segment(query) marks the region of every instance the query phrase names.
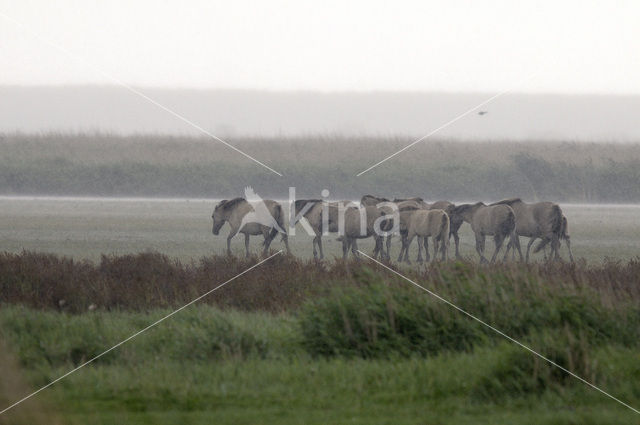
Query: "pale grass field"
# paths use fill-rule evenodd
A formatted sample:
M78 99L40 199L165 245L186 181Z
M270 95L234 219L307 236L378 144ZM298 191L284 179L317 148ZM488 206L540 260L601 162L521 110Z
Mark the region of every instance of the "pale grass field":
M49 252L81 259L98 260L102 254L122 254L146 251L157 251L184 261L225 252L225 244L228 225L224 226L219 237L211 234L211 214L215 200L76 198L20 198L0 197L0 251L18 252L25 250ZM640 256L640 205L568 205L561 205L569 220L574 256L597 264L606 258L625 259ZM294 255L304 258L312 257L311 239L298 224L296 235L290 237L290 245ZM473 234L466 223L462 228L461 241L463 255L476 260ZM329 259L341 256L341 243L332 235L324 238L325 256ZM242 236L236 236L231 246L237 255L244 255L244 245ZM251 251L258 254L261 249L261 238L252 237ZM372 240L359 241L359 247L368 253L373 247ZM392 258L399 254L399 238L394 238ZM272 245L273 249L285 248L279 238ZM492 241L487 242L487 252L493 253ZM417 247L414 242L411 258L415 258ZM542 255L535 255L533 259L542 260ZM526 239L522 238L521 243L526 246ZM561 252L566 257L564 246Z

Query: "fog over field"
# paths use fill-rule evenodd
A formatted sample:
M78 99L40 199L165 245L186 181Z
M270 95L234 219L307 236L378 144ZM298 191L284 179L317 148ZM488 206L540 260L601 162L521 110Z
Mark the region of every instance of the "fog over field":
M489 98L496 93L401 91L289 91L144 88L140 90L148 96L219 137L250 136L266 137L316 135L371 136L422 136ZM640 95L549 94L513 93L505 95L478 109L489 113L480 116L475 111L438 133L440 137L473 140L529 141L533 139L567 141L630 142L640 141ZM124 88L116 86L5 86L0 86L0 132L76 132L97 131L122 134L141 133L187 135L201 135L199 131Z

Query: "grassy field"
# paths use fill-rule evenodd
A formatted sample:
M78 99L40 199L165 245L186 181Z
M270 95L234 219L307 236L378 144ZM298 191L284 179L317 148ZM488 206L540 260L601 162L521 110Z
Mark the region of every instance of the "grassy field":
M32 198L6 198L0 198L0 250L19 252L24 249L56 253L77 258L99 259L102 254L122 254L153 250L184 260L225 252L227 227L223 227L221 235L216 237L211 234L211 214L215 200L130 200L103 198L86 199ZM585 205L563 204L562 208L569 221L574 255L590 262L600 262L606 258L627 259L640 255L640 205ZM302 258L312 257L311 239L299 225L295 236L290 238L291 248L295 255ZM477 261L473 235L469 225L464 224L461 233L462 254ZM325 255L330 259L335 256L342 257L341 246L334 235L324 238ZM232 247L237 255L244 255L244 244L241 237L235 237ZM252 238L251 250L257 254L260 250L260 238ZM391 256L399 254L399 239L395 237ZM366 252L372 251L372 241L359 242ZM278 239L272 246L277 249L284 248ZM412 258L417 254L417 246L414 242ZM492 252L492 242L487 242L487 249ZM568 258L566 251L562 248L563 257ZM541 260L542 254L533 257Z
M636 414L577 382L556 383L545 389L528 392L517 389L518 380L514 377L501 388L495 381L509 377L509 373L527 375L527 368L510 370L505 358L534 362L504 342L467 353L445 353L428 358L366 359L341 357L314 359L289 340L292 326L290 318L228 313L223 316L254 334L269 338L269 352L261 354L206 354L199 358L193 356L193 341L188 340L188 332L208 327L203 319L210 319L213 312L201 307L161 329L154 330L125 346L116 354L67 378L40 396L65 423L78 424L185 424L253 424L257 423L304 424L465 424L484 423L507 424L631 424L638 420ZM101 332L104 343L111 343L161 314L139 315L115 314L78 317L70 324L58 314L44 314L11 309L2 313L3 322L28 314L34 326L41 329L33 336L42 338L43 349L68 349L70 344L51 341L55 337L69 339L70 332ZM589 361L604 366L600 385L636 406L640 399L638 383L640 376L638 349L610 346L592 350ZM58 361L55 365L43 364L23 353L22 357L32 369L27 376L34 385L43 384L73 367L74 361ZM20 414L19 406L4 419L9 422ZM68 331L61 334L45 321L63 326ZM541 374L550 373L546 365L538 364Z
M25 415L33 410L70 424L163 423L281 423L420 424L429 423L616 424L637 422L637 414L571 377L398 278L365 266L337 264L313 280L318 265L282 258L212 294L201 304L188 308L65 379L0 418L1 423L35 423ZM409 274L413 279L525 343L542 354L635 407L640 403L640 298L637 262L604 266L484 267L460 263ZM88 273L86 263L71 264L34 254L2 258L2 294L21 294L22 298L6 298L0 310L0 336L5 342L5 356L16 360L0 364L2 375L17 362L22 367L19 379L37 389L171 311L157 306L157 295L170 295L177 306L198 284L210 287L247 264L217 258L198 266L211 277L189 274L182 276L177 264L157 276L174 276L175 282L139 279L148 273L130 274L124 264L154 263L149 256L126 257L96 266L94 279L101 288L97 310L71 314L78 301L93 299L79 273ZM118 306L106 304L110 290L116 292L125 285L133 295L141 288L158 294L153 297L132 297ZM64 306L42 301L65 285L77 288L79 295ZM5 405L26 394L28 385L1 388L0 399ZM35 286L32 273L40 266L40 279L50 279ZM116 270L122 270L127 279L118 278Z

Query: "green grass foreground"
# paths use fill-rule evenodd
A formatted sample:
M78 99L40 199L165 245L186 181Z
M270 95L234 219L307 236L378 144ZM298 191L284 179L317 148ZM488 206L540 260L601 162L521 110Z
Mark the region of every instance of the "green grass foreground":
M476 424L606 424L637 423L638 415L414 288L388 285L366 269L361 278L369 283L335 288L323 295L307 299L300 307L279 313L225 309L207 305L192 306L37 395L66 423L117 424L245 424L266 423L291 424ZM493 276L473 292L462 280L457 288L439 288L442 293L560 364L635 407L640 406L640 307L626 296L599 296L590 289L577 290L573 284L553 291L534 280L516 284ZM160 309L145 311L97 311L74 314L4 304L0 310L0 330L32 388L42 386L171 311ZM3 394L1 398L5 404L25 394ZM26 403L0 419L10 421Z

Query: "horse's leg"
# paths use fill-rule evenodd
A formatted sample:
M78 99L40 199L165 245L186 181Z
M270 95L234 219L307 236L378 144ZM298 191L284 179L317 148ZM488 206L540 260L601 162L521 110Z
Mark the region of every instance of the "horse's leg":
M485 236L482 234L477 233L475 234L476 242L476 250L480 257L480 262L482 263L486 263L487 261L483 254L484 250L485 240Z
M551 239L551 249L550 256L553 255L553 260L556 261L562 260L559 254L559 249L560 243L558 235L554 234Z
M271 238L270 233L271 229L264 227L262 231L264 239L264 241L263 256L266 257L268 253L271 243L275 237Z
M376 236L374 236L375 245L374 248L372 255L372 256L375 260L380 252L380 258L383 259L384 255L383 249L382 246L382 241L380 237Z
M244 255L248 258L250 255L249 249L249 245L250 235L247 233L244 234L245 238L245 252L247 253Z
M434 251L433 258L435 262L437 260L438 252L442 245L445 245L435 236L432 237L434 248L433 253Z
M359 251L357 244L357 239L355 238L353 238L351 244L351 250L354 257L358 260L360 259L360 255L358 251Z
M513 241L510 239L505 249L505 253L503 258L503 262L506 262L510 250L512 250L514 257L515 255L515 249L513 245Z
M318 255L318 251L316 250L316 246L318 238L317 234L312 240L313 253L314 259L317 259Z
M410 243L412 243L408 240L408 236L407 238L407 241L404 253L404 261L410 264L409 253Z
M575 263L571 248L570 236L566 236L565 238L567 247L568 249L570 259L571 263Z
M323 253L322 240L321 234L320 233L317 237L317 242L320 254L320 259L323 259L324 257Z
M504 235L500 233L494 236L495 250L493 255L491 259L491 263L494 263L497 256L501 248L505 238L505 235Z
M530 262L529 261L530 255L530 250L532 246L535 241L536 237L535 236L531 236L527 246L526 257L526 263Z
M447 240L443 237L434 238L436 237L433 238L435 246L438 247L433 250L433 259L438 258L438 249L440 252L440 261L447 261L447 252L449 247L447 245Z
M392 239L392 235L390 233L387 237L386 242L386 259L389 260L391 259L390 255L390 251Z
M418 236L417 240L418 248L418 254L416 260L419 263L423 263L422 252L422 250L424 246L424 240L425 238Z
M446 240L443 238L442 237L441 246L441 253L442 253L441 258L442 262L447 261L448 257L448 240Z
M517 250L520 258L520 262L524 262L524 258L522 252L520 243L519 236L518 234L514 232L509 240L514 242L515 247ZM514 249L512 260L515 261L515 251Z
M462 259L462 257L459 251L459 236L457 232L458 231L454 232L453 231L452 235L454 239L455 247L455 253L456 259Z
M284 242L287 253L289 256L291 253L290 248L288 242L288 235L285 231L282 236L282 241Z
M227 254L230 255L232 254L230 247L231 243L231 239L237 234L237 230L232 230L229 234L227 238Z
M357 243L357 238L351 238L351 244L350 242L351 250L354 256L359 256L359 253L357 252L359 249Z
M425 236L421 239L423 239L425 251L425 260L426 262L430 262L431 261L431 257L429 251L428 237L426 236Z
M346 260L347 258L348 251L349 245L349 241L347 237L343 235L342 240L343 256L343 260Z
M397 262L401 262L403 258L404 250L405 252L406 242L406 235L401 234L400 236L401 242L401 248L400 253L398 257Z
M407 235L407 240L406 244L404 261L408 264L411 264L408 254L410 246L412 242L415 235L410 235L412 236Z
M552 257L547 257L546 252L546 246L551 242L551 238L547 236L543 237L541 237L542 240L539 245L537 249L537 251L543 250L544 260L545 262L549 261Z

